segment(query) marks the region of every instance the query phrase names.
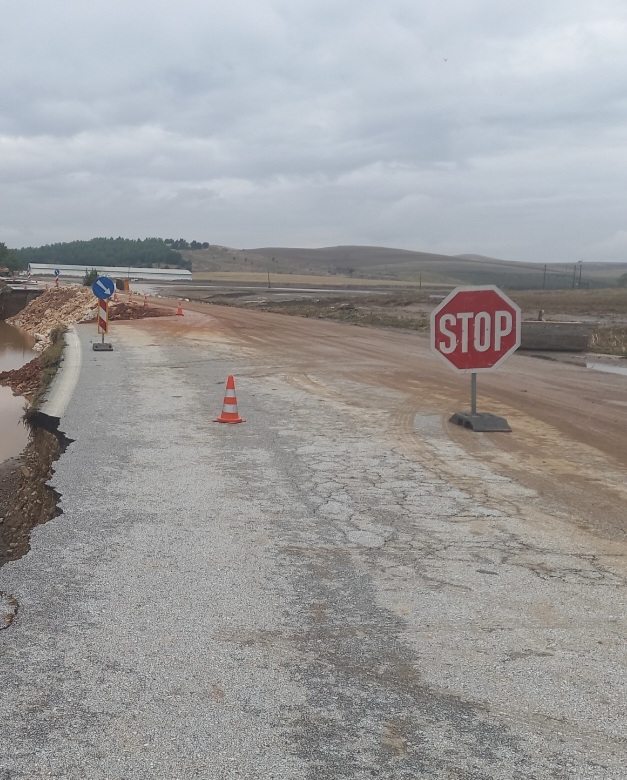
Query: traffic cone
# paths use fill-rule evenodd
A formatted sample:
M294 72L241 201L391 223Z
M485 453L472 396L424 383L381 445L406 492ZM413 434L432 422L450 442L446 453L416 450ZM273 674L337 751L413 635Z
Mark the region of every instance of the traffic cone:
M227 379L223 408L220 417L215 419L214 422L227 423L233 424L238 423L245 422L245 420L239 416L235 391L235 385L234 378L231 374Z
M176 315L183 316L184 316L184 314L181 303L179 301L177 312L176 310Z
M147 301L147 297L145 294L144 297L143 308L146 308L148 306Z
M114 291L113 300L113 302L117 302L118 300L117 291Z

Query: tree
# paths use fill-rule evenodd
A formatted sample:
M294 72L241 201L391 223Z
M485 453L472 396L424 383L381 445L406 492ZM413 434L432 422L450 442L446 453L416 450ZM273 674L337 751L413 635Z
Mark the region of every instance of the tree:
M617 280L617 286L622 287L627 287L627 273L625 273L620 276Z
M0 268L7 268L12 273L22 269L26 265L20 261L11 250L9 250L3 242L0 242Z
M91 287L94 282L95 282L99 275L98 271L96 269L92 269L88 271L87 270L83 278L83 286Z

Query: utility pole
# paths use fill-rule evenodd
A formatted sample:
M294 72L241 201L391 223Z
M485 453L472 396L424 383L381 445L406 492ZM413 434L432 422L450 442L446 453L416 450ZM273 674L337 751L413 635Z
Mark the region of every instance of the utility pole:
M582 274L583 260L579 260L579 276L578 287L581 288L582 278Z
M575 263L573 271L572 286L573 291L575 289L576 279L577 267L577 263Z
M546 287L547 267L546 263L544 266L543 279L542 289L544 290Z

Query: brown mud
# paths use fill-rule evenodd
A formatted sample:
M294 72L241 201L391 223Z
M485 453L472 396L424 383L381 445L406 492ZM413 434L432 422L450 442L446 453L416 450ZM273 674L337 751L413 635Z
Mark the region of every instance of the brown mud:
M248 357L253 353L261 366L281 366L279 370L300 378L313 395L341 399L345 383L361 389L349 398L352 406L363 405L364 414L381 413L381 391L391 435L402 441L403 450L434 468L439 457L441 472L468 491L469 479L457 473L457 460L446 448L457 448L493 466L494 470L534 490L543 501L559 504L571 525L606 540L623 542L627 537L627 442L624 412L627 407L627 384L621 375L590 370L582 365L535 359L524 355L513 355L501 371L482 374L479 383L479 408L507 418L513 433L475 434L446 422L453 411L466 409L470 391L468 377L460 377L432 353L425 333L395 329L361 328L335 322L191 302L184 303L184 317L150 321L140 326L160 341L190 339L193 343L222 341ZM422 440L414 421L426 417L441 421L446 431L441 459L437 443ZM471 484L476 491L483 491L482 483Z
M31 433L29 443L21 455L0 465L0 566L23 557L30 550L30 535L33 528L48 521L59 514L58 503L58 495L47 483L53 473L53 464L71 441L61 434L47 430L43 427L31 426Z

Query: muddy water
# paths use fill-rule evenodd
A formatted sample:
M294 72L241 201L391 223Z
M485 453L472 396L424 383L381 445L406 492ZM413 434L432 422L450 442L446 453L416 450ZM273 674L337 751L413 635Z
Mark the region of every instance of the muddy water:
M22 397L14 396L11 390L6 387L0 387L0 463L8 458L19 454L27 444L28 438L28 432L21 420L24 411L25 401ZM4 371L18 368L31 360L36 355L32 350L32 339L21 331L0 320L0 371Z

